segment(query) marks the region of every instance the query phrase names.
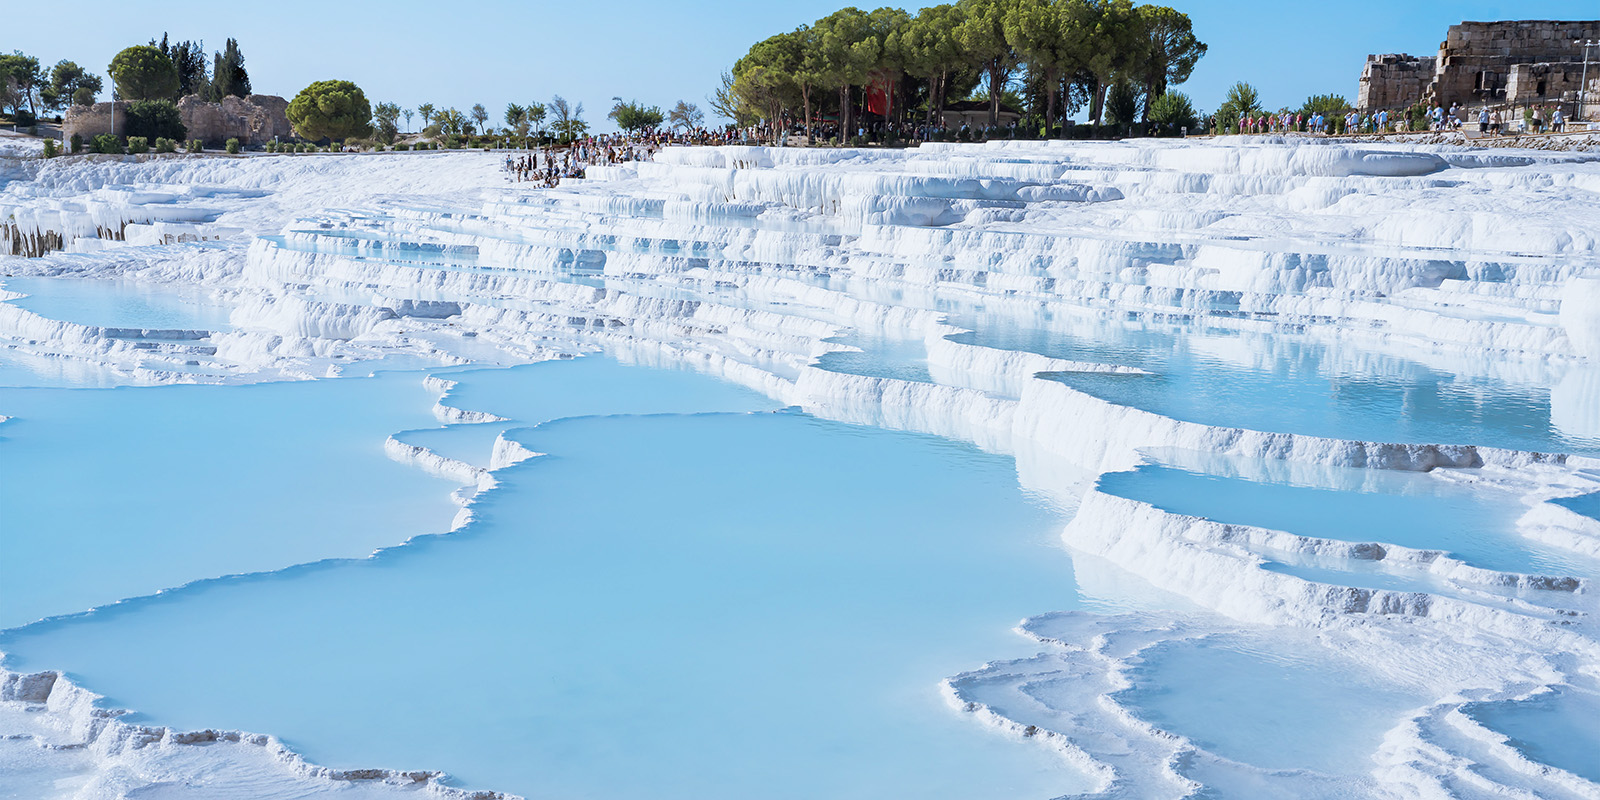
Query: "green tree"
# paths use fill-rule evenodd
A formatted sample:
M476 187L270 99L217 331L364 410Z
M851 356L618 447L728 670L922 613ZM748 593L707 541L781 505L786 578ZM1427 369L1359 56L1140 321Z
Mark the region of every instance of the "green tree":
M1131 132L1132 127L1139 117L1139 91L1128 79L1119 79L1113 83L1109 90L1105 105L1105 115L1106 123L1122 133Z
M182 121L179 109L170 99L136 101L129 104L126 110L125 134L129 137L137 136L152 140L159 138L180 139L187 139L187 131Z
M573 105L560 95L555 95L549 104L552 131L564 142L570 142L584 136L588 129L588 125L582 118L584 108L581 102Z
M408 131L411 126L411 122L414 116L415 111L411 109L402 109L402 115L406 118Z
M547 116L548 110L546 104L535 102L530 102L526 107L526 115L529 125L543 136L543 123Z
M1080 73L1087 81L1086 91L1091 120L1098 125L1103 115L1107 91L1119 75L1136 63L1141 54L1140 40L1143 33L1131 0L1065 0L1074 19L1072 29L1078 36Z
M504 119L508 129L514 133L519 139L525 140L529 132L530 124L526 107L513 103L508 103L504 115Z
M44 82L44 74L38 58L26 55L19 51L15 51L10 55L0 55L0 84L13 83L12 91L6 93L8 97L7 102L12 108L14 117L21 109L22 103L26 102L32 115L37 116L37 98L38 92Z
M329 139L333 141L342 141L348 138L369 136L371 132L372 109L362 90L350 81L326 80L313 83L298 93L288 106L287 117L297 134L309 140Z
M1149 122L1166 127L1175 133L1182 128L1198 129L1197 115L1189 98L1182 93L1169 91L1148 102L1146 109L1146 117Z
M946 4L922 8L901 33L900 49L906 70L926 82L928 89L927 119L930 123L942 117L952 76L962 68L964 55L959 42L952 33L960 26L962 16L959 7Z
M846 7L818 21L813 27L818 36L817 45L820 66L819 83L834 87L838 92L840 132L847 137L855 126L851 125L851 88L866 83L872 65L864 56L870 55L871 46L866 44L874 33L871 17L856 7Z
M689 103L683 100L679 100L672 110L668 114L668 121L673 128L680 128L687 132L699 127L704 124L704 115L695 104Z
M1308 117L1320 112L1326 116L1342 115L1352 107L1344 96L1331 94L1309 96L1298 112Z
M1261 110L1258 92L1252 85L1244 82L1238 82L1228 90L1224 102L1217 111L1218 125L1226 127L1236 127L1238 119L1244 116L1258 114Z
M620 97L613 97L614 105L608 115L623 130L635 133L655 128L665 120L665 116L659 107L651 106L647 107L637 101L624 102Z
M1005 20L1006 38L1021 60L1041 78L1046 97L1045 120L1047 136L1053 134L1056 118L1057 99L1063 75L1076 68L1078 55L1067 27L1075 18L1066 13L1064 5L1054 0L1017 0Z
M905 48L901 41L911 18L904 10L892 7L879 7L868 14L869 28L867 37L857 45L855 57L863 63L865 75L863 107L868 93L883 91L885 101L884 116L887 121L894 121L895 96L905 74Z
M424 127L428 126L432 124L436 109L434 105L430 103L425 103L418 106L417 112L421 117L423 121Z
M440 133L447 137L456 137L463 133L467 125L467 117L454 107L435 113L435 123Z
M963 18L954 33L969 61L988 80L989 112L988 124L992 128L998 124L998 114L1005 87L1017 65L1016 52L1006 38L1005 24L1010 8L1009 0L960 0L957 5L963 10Z
M378 103L373 107L374 135L385 144L392 144L398 133L398 126L397 121L401 114L401 108L396 103Z
M108 70L121 99L130 101L149 100L177 100L180 87L177 70L172 61L156 47L146 45L129 47L118 53L113 59Z
M244 66L244 58L235 39L229 38L226 42L224 51L214 54L214 64L211 83L210 100L219 101L228 96L247 97L253 92L248 74Z
M168 36L165 32L159 44L152 39L149 45L158 49L172 61L178 73L180 97L192 94L209 96L209 82L206 57L203 42L195 41L186 41L171 45Z
M479 130L488 133L487 129L485 125L489 117L488 113L482 104L476 104L471 108L469 113L471 117L475 122Z
M80 96L91 102L103 87L102 80L97 76L90 74L74 62L64 60L57 63L51 70L49 91L46 106L58 110L67 104L86 105L90 103L79 102Z
M1165 94L1170 85L1181 84L1187 81L1199 59L1207 52L1207 46L1194 36L1191 21L1188 16L1171 8L1162 6L1141 6L1137 8L1143 42L1143 46L1136 72L1146 98L1158 98ZM1151 110L1147 102L1146 114Z

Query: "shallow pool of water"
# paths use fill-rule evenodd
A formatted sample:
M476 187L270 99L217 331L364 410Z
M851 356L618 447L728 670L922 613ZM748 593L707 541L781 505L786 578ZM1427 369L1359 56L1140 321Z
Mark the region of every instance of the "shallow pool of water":
M1051 752L992 733L943 703L939 680L990 659L1030 654L1030 643L1010 630L1025 615L1076 605L1072 562L1055 540L1061 517L1019 490L1012 460L943 439L844 425L789 412L576 418L509 433L548 454L500 472L505 487L483 498L476 522L456 535L426 538L367 560L333 562L190 588L82 617L17 629L0 638L14 668L60 667L156 724L271 731L319 764L445 768L470 786L562 797L1050 797L1087 788L1083 778ZM456 373L463 406L507 410L520 398ZM476 376L518 384L506 371ZM564 401L521 394L535 405Z
M1233 524L1248 525L1313 537L1346 541L1388 543L1412 548L1444 550L1471 564L1488 569L1524 573L1587 576L1596 574L1594 562L1577 554L1527 540L1516 533L1515 522L1525 509L1513 494L1496 489L1452 484L1425 474L1376 470L1366 476L1364 490L1335 489L1221 476L1147 462L1131 471L1102 475L1098 486L1109 494L1145 502L1168 511Z
M958 335L957 341L1066 359L1124 364L1143 368L1153 374L1062 373L1051 378L1107 401L1201 424L1365 441L1470 444L1536 451L1600 454L1600 442L1592 425L1580 419L1563 428L1565 416L1552 414L1552 387L1564 385L1563 403L1600 404L1593 392L1600 381L1520 380L1450 371L1401 357L1366 351L1348 344L1322 342L1288 333L1265 334L1086 318L1061 323L1065 328L1034 327L1012 319L954 315L955 324L980 327L978 332ZM1567 396L1588 388L1591 396L1583 401ZM1570 370L1594 370L1592 366L1571 366Z
M231 331L229 319L231 307L215 299L209 291L201 287L170 284L155 285L131 281L117 281L56 277L0 278L0 288L29 295L7 302L51 319L92 326L145 329Z
M418 534L447 529L456 509L448 498L453 485L387 459L381 444L390 431L414 427L427 421L431 397L422 387L422 373L384 373L379 377L235 386L126 387L111 389L0 389L0 413L13 418L0 424L0 552L0 628L80 610L218 575L279 568L326 557L362 555Z
M1307 769L1332 775L1361 775L1375 766L1370 759L1387 731L1403 719L1406 711L1424 702L1420 693L1381 683L1353 660L1306 637L1285 633L1280 641L1267 642L1254 637L1217 636L1158 645L1144 651L1129 677L1133 686L1117 695L1118 701L1131 707L1136 715L1165 730L1182 735L1217 755L1264 769Z
M1568 685L1523 701L1476 704L1464 707L1463 711L1485 726L1509 737L1512 744L1533 760L1571 772L1590 781L1600 781L1600 695Z

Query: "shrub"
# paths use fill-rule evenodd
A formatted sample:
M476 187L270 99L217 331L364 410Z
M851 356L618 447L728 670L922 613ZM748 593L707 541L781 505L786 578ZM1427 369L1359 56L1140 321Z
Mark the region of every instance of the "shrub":
M297 151L301 153L306 153L313 152L314 148L310 143L303 142L298 145Z
M82 152L84 143L82 136L78 133L74 133L70 140L70 153L77 154Z
M59 153L59 149L54 138L46 138L44 142L43 157L47 159L56 157Z
M95 136L92 142L92 148L94 152L106 154L123 154L123 149L121 143L116 135L107 133Z
M37 124L37 119L34 114L27 110L18 108L13 111L12 118L15 125L19 128L25 128L32 127Z
M276 140L265 142L264 148L266 152L271 153L277 152L277 148L278 146Z
M1195 112L1188 96L1177 92L1168 92L1149 102L1148 115L1150 121L1159 125L1167 126L1173 131L1186 127L1192 129L1198 129Z
M203 152L203 142L199 139L193 139L188 142L186 150L189 153L199 153Z
M239 154L241 150L241 146L240 141L236 138L231 138L226 141L225 146L226 152L230 154Z
M363 137L371 134L372 109L362 90L350 81L329 80L316 82L301 90L289 104L286 114L298 135L305 138L340 140L353 137Z
M141 136L130 136L127 140L127 153L136 155L147 153L149 150L148 138Z
M158 138L185 139L188 133L182 122L180 113L176 105L169 100L149 100L130 103L127 108L125 134L129 136L140 136L148 140Z
M396 151L406 151L410 149L410 145L403 143L397 143L393 145L392 149Z
M177 142L171 139L163 138L157 138L154 145L156 153L172 153L176 152Z

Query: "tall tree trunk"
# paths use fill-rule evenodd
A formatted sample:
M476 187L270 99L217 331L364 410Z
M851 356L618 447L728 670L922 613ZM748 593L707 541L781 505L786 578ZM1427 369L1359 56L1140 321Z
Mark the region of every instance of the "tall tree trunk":
M1105 91L1105 86L1099 78L1095 78L1091 85L1091 120L1097 130L1101 122Z
M994 128L998 126L998 116L1000 104L1000 96L1003 89L1003 81L999 59L990 62L988 69L989 77L989 127Z
M812 119L810 99L810 92L811 88L809 84L803 84L801 87L805 118L805 132L808 145L812 144Z
M894 93L896 88L891 80L886 87L886 102L885 125L886 130L893 122Z
M1045 119L1045 139L1054 138L1054 127L1058 79L1047 72L1046 81L1047 101Z

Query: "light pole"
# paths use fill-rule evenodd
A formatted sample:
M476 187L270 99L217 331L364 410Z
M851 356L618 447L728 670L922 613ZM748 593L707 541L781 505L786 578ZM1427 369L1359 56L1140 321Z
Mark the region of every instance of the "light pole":
M1574 41L1574 46L1583 46L1583 66L1578 94L1578 104L1576 116L1579 120L1584 119L1584 102L1587 89L1587 68L1589 60L1588 53L1591 47L1600 46L1600 40L1587 39Z

